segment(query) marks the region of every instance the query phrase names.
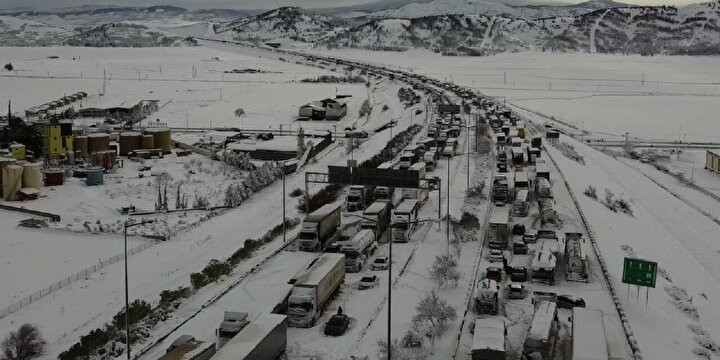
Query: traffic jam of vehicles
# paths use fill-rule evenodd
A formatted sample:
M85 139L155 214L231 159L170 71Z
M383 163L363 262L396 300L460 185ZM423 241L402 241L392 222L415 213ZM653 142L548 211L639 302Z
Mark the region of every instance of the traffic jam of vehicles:
M573 288L604 280L589 276L587 253L589 249L583 230L565 226L553 192L555 183L562 183L543 150L544 133L529 131L528 125L508 108L472 91L415 74L345 60L326 57L325 61L354 66L378 74L425 86L435 107L432 120L392 161L381 164L377 170L405 171L411 180L425 185L415 187L345 184L342 198L311 211L302 221L295 243L298 251L318 254L287 281L288 293L263 314L250 316L238 301L238 308L225 312L216 330L214 344L195 340L204 334L181 335L161 359L279 359L286 350L289 330L320 332L328 338L341 337L358 324L354 314L332 303L341 295L360 296L376 295L388 288L378 275L395 266L387 245L400 248L415 246L416 234L427 223L439 220L422 218L421 211L443 175L432 175L441 159L460 155L458 137L470 128L458 109L469 103L478 122L474 127L490 134L495 162L490 180L489 213L481 227L483 247L465 325L461 332L470 334L457 350L463 359L623 359L626 353L623 347L616 349L604 338L603 311L590 309L583 298L573 295ZM522 343L512 344L508 334L513 327L522 329ZM526 317L511 321L512 310L523 306ZM308 56L293 52L286 52L298 56ZM458 98L450 102L448 95Z

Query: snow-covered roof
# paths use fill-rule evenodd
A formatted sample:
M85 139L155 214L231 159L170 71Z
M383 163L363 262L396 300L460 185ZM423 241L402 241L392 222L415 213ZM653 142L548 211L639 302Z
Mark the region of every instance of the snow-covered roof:
M608 360L608 355L607 344L603 320L603 313L599 310L589 309L577 307L573 309L573 327L572 331L573 339L573 349L572 360Z
M483 318L477 318L475 321L475 325L473 339L473 350L477 350L486 349L504 352L505 350L505 324L502 318L488 317Z
M244 359L254 350L258 343L264 339L273 329L285 321L286 315L270 314L261 314L248 325L247 325L223 347L219 351L213 358L219 360L229 360Z
M539 305L536 308L535 312L528 335L529 339L541 341L540 340L548 339L553 322L556 316L557 309L556 307L556 303L548 301L541 301Z
M338 262L344 262L344 254L329 253L325 253L318 258L318 259L299 281L296 282L296 286L300 284L311 286L316 286L325 278L326 274L336 266Z
M495 224L499 224L508 223L509 218L510 214L510 208L506 206L500 206L498 207L493 207L490 219L490 223Z
M364 214L376 214L382 211L387 208L388 202L376 201L368 207L364 212Z
M328 215L335 211L339 208L339 204L327 204L314 211L309 215L305 218L305 221L316 221L320 220L324 218Z
M554 269L556 266L556 258L554 254L550 251L540 250L533 256L532 263L532 267L533 271L538 271L543 270Z
M395 208L394 212L397 214L406 214L411 212L416 206L418 202L417 200L407 199L405 200L404 200Z

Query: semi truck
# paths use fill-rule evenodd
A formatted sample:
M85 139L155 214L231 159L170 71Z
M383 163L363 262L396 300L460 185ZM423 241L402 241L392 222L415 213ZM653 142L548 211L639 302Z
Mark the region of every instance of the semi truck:
M214 355L216 351L214 343L210 342L198 341L193 337L189 335L181 335L167 348L166 353L157 360L208 360Z
M471 360L506 360L506 340L507 332L504 319L498 316L487 316L475 319L471 357Z
M236 335L249 323L248 319L248 314L243 312L225 311L223 318L216 332L216 347L218 350L223 347L226 343Z
M366 229L371 229L375 234L376 239L380 239L382 235L389 226L390 224L390 217L391 213L390 208L390 203L383 201L376 201L367 208L363 213L363 218L361 221L361 228Z
M340 249L340 253L345 255L345 272L360 272L362 269L363 262L374 253L375 247L375 234L369 229L360 230L350 241L344 243Z
M588 282L588 274L586 266L586 260L583 249L583 245L584 241L582 233L570 232L565 233L565 247L564 256L566 264L565 274L568 281Z
M217 353L212 359L215 360L272 360L279 359L285 352L287 341L287 329L288 323L286 315L272 314L261 314L249 323L222 348Z
M394 210L392 220L393 227L392 230L392 241L397 242L408 242L410 233L412 232L412 228L414 228L414 224L417 220L420 204L418 200L408 199L400 203L400 205ZM417 188L412 190L418 190Z
M324 246L327 239L334 235L340 224L341 218L340 206L333 204L327 204L308 215L303 222L301 231L298 236L299 240L299 247L301 251L314 251L320 249Z
M506 206L496 206L492 208L487 234L488 246L492 249L505 249L507 248L511 230L510 227L510 208Z
M486 278L477 283L475 297L475 311L479 314L491 314L496 315L499 311L499 286L497 281Z
M372 201L374 193L374 187L370 186L363 186L355 185L350 187L346 196L345 203L345 209L350 212L364 210Z
M324 253L317 260L295 283L288 301L288 325L294 327L312 327L322 315L334 295L338 292L345 277L345 254Z

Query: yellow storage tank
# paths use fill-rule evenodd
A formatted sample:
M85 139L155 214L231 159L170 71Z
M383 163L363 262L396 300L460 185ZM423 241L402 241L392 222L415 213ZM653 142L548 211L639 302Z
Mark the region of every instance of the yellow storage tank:
M3 199L9 201L14 201L19 199L18 193L22 187L22 177L23 167L16 165L7 165L2 168L3 187Z
M119 154L124 156L131 152L141 148L142 134L138 132L123 132L119 134Z
M21 144L11 144L10 147L11 153L13 158L17 160L25 160L26 154L26 149L25 145Z
M22 188L33 188L41 191L42 175L42 163L27 163L23 165L22 174Z
M154 148L161 149L165 155L171 153L171 133L170 129L166 128L149 128L145 130L145 134L151 134L154 138Z

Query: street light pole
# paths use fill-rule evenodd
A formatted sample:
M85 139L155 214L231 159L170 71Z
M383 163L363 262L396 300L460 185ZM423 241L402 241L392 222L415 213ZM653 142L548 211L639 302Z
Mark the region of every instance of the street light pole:
M286 163L287 162L283 161L282 170L282 208L283 213L282 217L283 231L283 243L286 243L286 188L286 183L285 179L286 177L285 173L286 169Z
M388 264L388 307L387 330L387 359L391 360L391 347L392 343L391 330L392 296L391 298L392 290L392 231L390 228L390 236L388 236L389 253Z
M130 360L131 356L130 330L129 317L129 301L128 278L128 264L127 260L128 256L127 245L127 230L130 226L126 221L124 228L124 271L125 293L125 325L126 331L127 359Z
M447 252L448 256L450 252L449 250L450 244L449 246L450 237L449 233L450 219L450 212L449 214L450 206L450 180L449 182L450 176L450 161L451 157L448 157L447 164L447 192L446 196L447 198L446 217L446 230Z

